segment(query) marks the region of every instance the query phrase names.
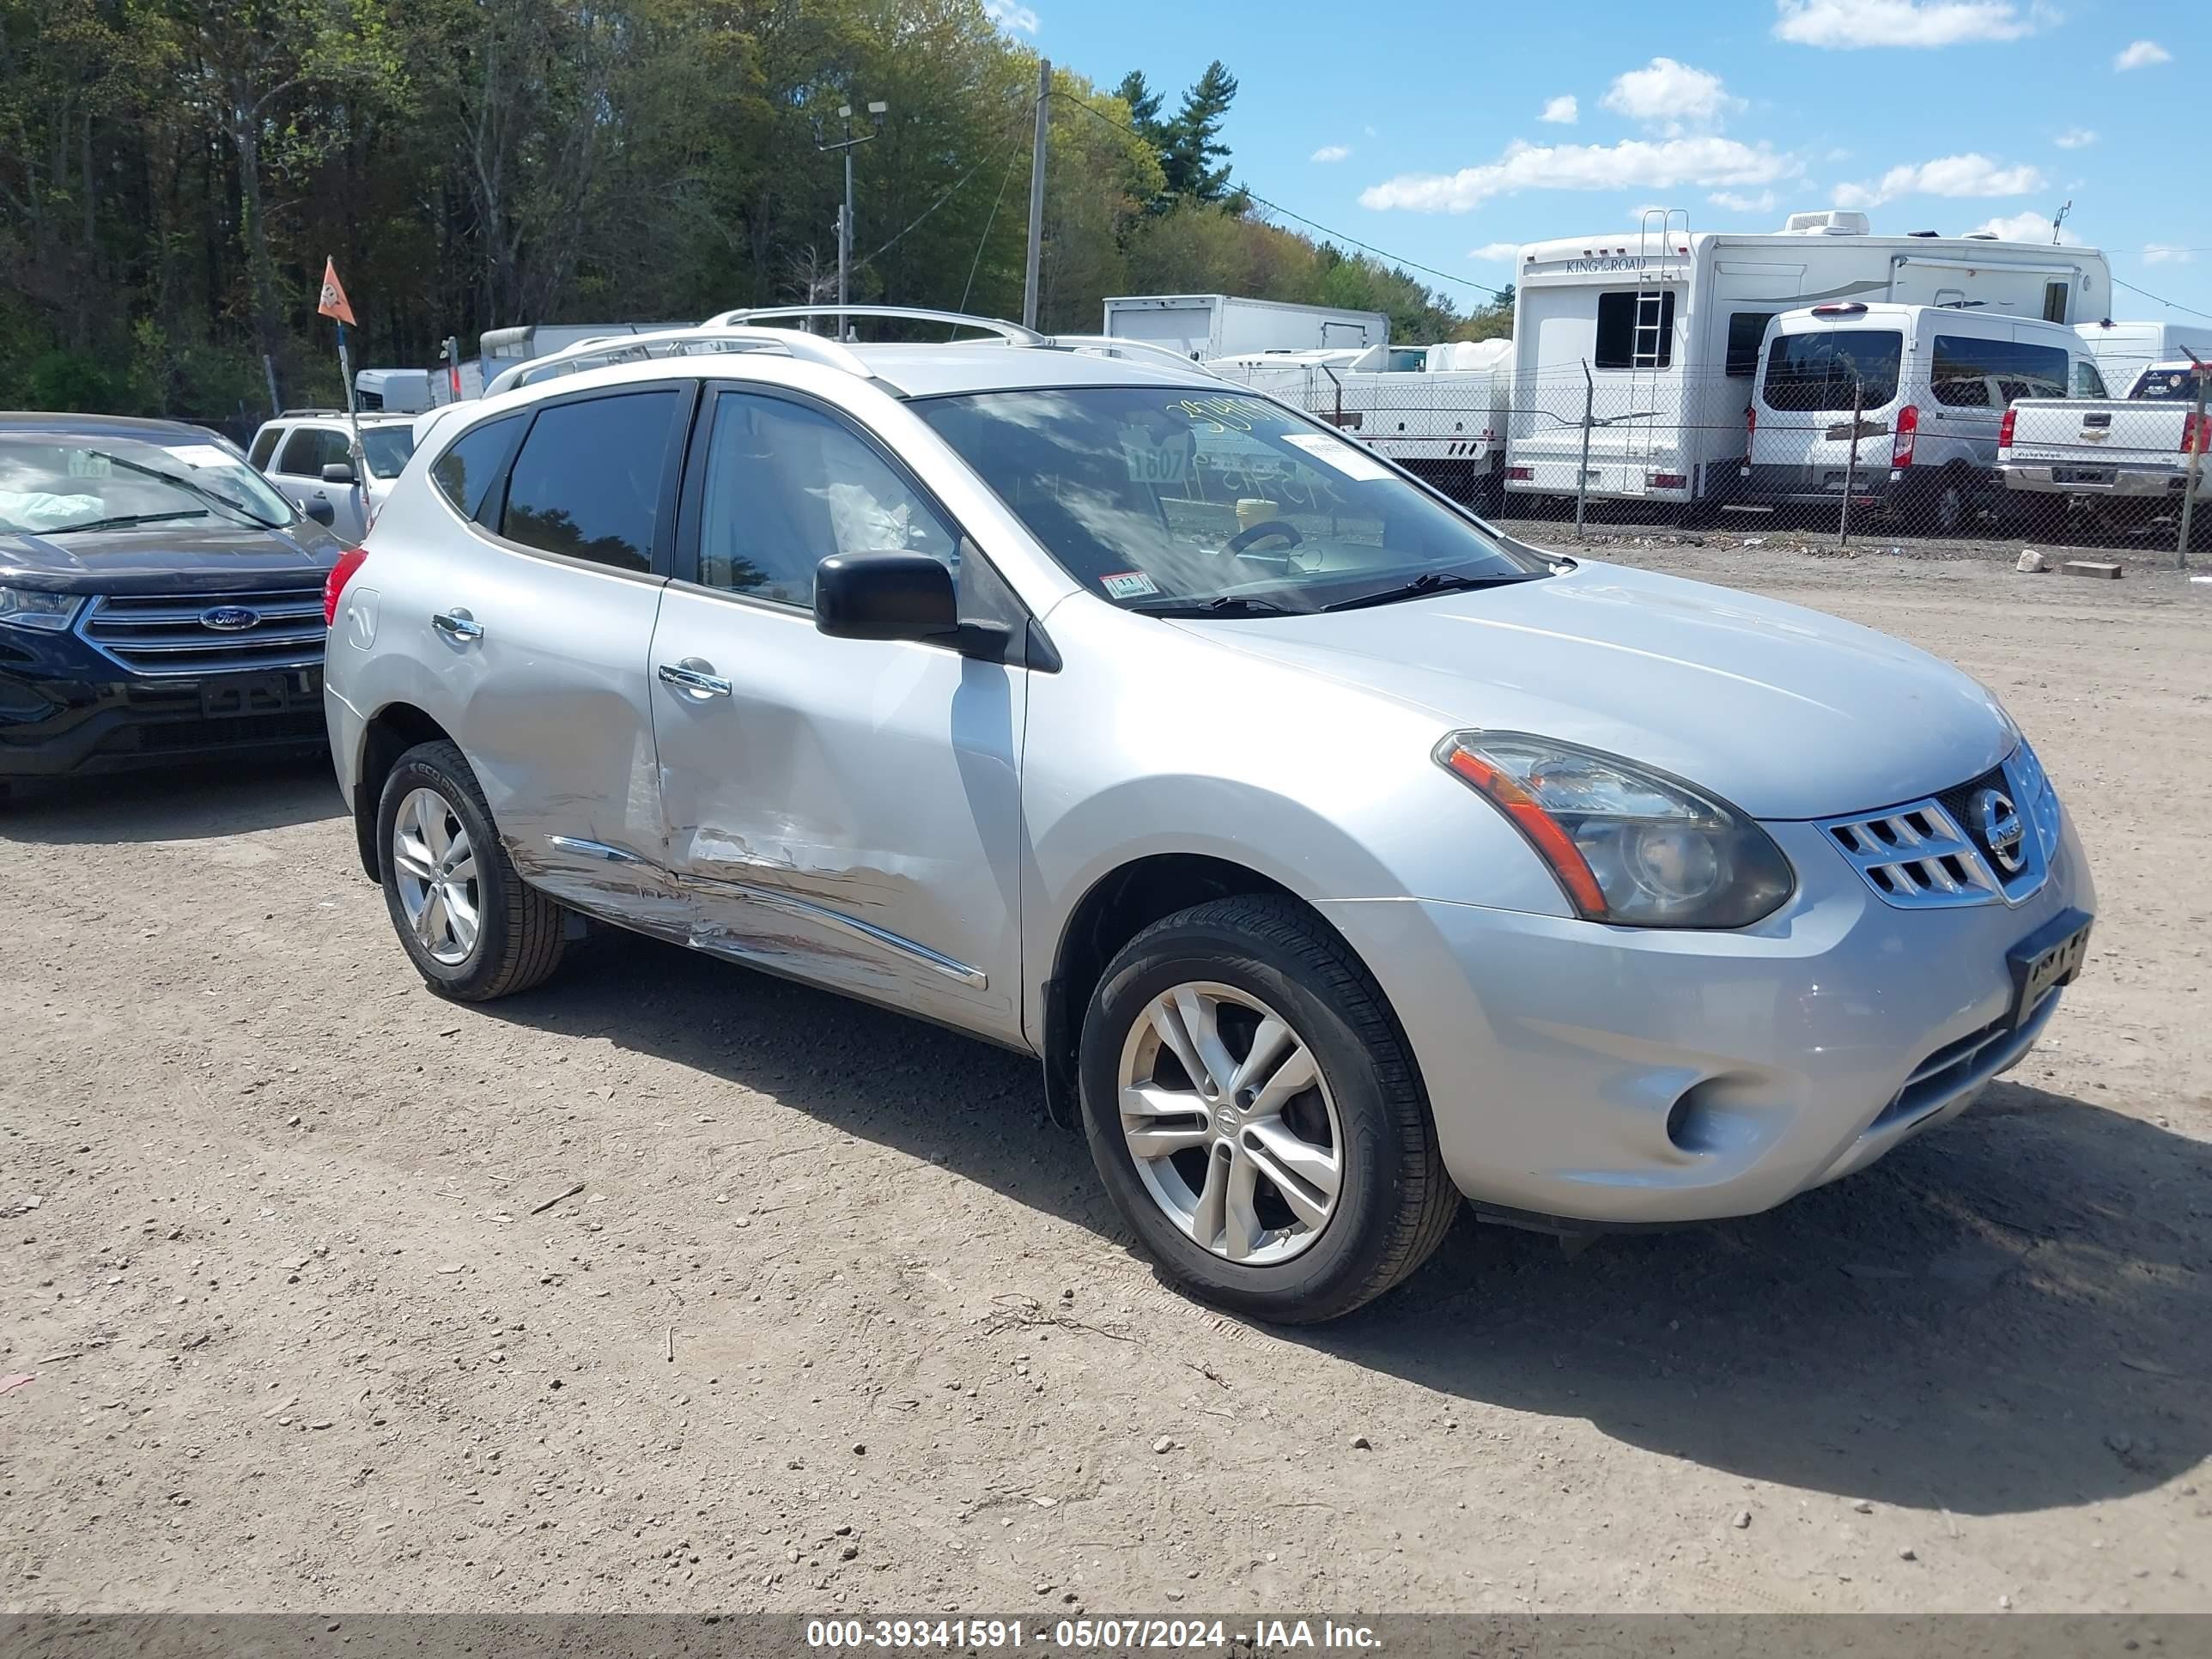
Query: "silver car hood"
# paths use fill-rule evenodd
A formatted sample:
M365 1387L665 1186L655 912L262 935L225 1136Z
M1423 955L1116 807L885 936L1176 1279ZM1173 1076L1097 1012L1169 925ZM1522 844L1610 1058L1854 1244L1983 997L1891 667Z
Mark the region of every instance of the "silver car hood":
M1212 641L1433 711L1440 726L1528 731L1620 754L1687 779L1761 819L1813 818L1905 801L1970 781L2002 760L2014 738L2008 720L1990 695L1960 670L1887 635L1819 612L1710 585L1590 561L1565 574L1516 586L1416 599L1336 614L1182 623Z

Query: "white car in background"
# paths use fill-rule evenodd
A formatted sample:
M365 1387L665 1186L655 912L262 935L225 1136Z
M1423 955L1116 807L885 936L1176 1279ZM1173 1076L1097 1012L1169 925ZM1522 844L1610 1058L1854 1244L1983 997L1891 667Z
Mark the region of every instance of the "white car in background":
M367 476L357 477L352 453L352 424L345 412L333 410L289 410L258 429L247 454L250 460L286 498L349 544L362 540L415 449L414 417L408 414L364 414L358 418Z

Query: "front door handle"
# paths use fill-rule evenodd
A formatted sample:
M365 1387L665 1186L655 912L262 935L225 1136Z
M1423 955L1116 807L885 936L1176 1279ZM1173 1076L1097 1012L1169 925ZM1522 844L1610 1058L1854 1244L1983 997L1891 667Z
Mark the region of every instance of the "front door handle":
M481 639L484 634L484 628L475 621L465 609L457 608L451 612L434 614L430 618L433 627L453 640L464 641Z
M697 701L715 696L727 697L732 694L732 682L711 673L712 665L696 658L687 658L678 664L659 664L656 670L659 679Z

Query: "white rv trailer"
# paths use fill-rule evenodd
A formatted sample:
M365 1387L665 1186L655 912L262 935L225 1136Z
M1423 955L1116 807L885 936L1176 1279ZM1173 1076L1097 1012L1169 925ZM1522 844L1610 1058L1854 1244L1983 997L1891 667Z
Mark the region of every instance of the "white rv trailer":
M651 333L692 326L690 323L648 322L623 322L599 324L528 325L485 331L480 337L480 374L484 382L520 362L566 350L594 339L616 336Z
M1530 243L1517 254L1514 400L1508 427L1507 491L1572 497L1586 467L1588 495L1683 503L1725 499L1746 452L1746 420L1760 343L1771 316L1826 301L1972 306L1993 313L2070 324L2103 315L2111 304L2111 276L2105 256L2093 249L1922 233L1875 236L1864 214L1837 210L1792 214L1780 233L1690 233L1686 210L1650 211L1638 230ZM1584 461L1584 408L1592 420Z
M1366 349L1255 352L1212 360L1202 364L1209 372L1248 384L1333 424L1461 501L1494 507L1503 476L1505 415L1510 404L1512 345L1507 339L1416 347L1380 345Z
M2194 359L2212 362L2212 321L2186 324L2152 321L2116 322L2108 319L2076 325L2076 331L2088 345L2110 395L2116 398L2125 398L2142 372L2153 364Z
M1107 297L1103 302L1103 333L1109 337L1165 345L1198 362L1267 350L1368 347L1389 342L1389 319L1377 313L1211 294Z

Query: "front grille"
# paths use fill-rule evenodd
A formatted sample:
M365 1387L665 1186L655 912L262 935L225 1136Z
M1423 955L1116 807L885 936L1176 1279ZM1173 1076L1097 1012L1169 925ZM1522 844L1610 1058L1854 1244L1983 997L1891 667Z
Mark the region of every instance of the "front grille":
M1820 827L1878 895L1899 908L1942 908L2000 902L2020 903L2042 887L2058 835L2057 802L2032 750L2023 741L2002 766L1929 798L1822 823ZM2021 831L2014 852L2021 867L2009 870L1990 838L1981 805L1987 790L2010 802Z
M224 716L155 723L120 728L117 747L135 746L139 752L176 752L228 746L295 743L308 746L325 740L327 734L325 718L320 709L304 709L264 715Z
M323 659L325 635L319 585L200 595L104 595L96 599L78 627L82 637L111 659L140 675L179 676L288 669L314 665ZM218 629L204 619L226 611L251 612L252 620L244 627Z

